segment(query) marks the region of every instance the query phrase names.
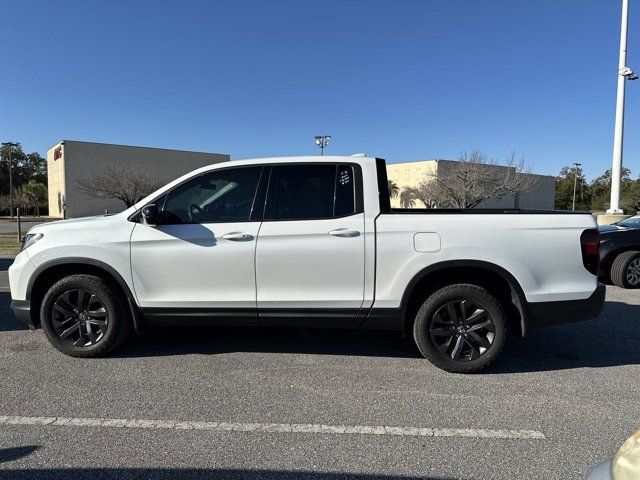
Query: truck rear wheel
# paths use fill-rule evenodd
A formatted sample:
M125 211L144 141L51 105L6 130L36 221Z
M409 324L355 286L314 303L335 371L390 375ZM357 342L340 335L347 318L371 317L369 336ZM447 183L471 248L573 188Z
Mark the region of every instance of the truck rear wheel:
M432 364L446 371L457 373L472 373L483 369L495 360L503 348L506 335L506 317L504 309L500 302L486 289L472 284L452 284L439 289L426 299L416 315L414 323L414 339L420 351Z
M611 266L610 274L611 280L616 286L627 289L635 289L640 288L640 251L628 251L620 254L616 257Z
M128 336L131 324L123 296L111 282L97 276L82 274L66 276L54 284L45 295L40 310L41 324L50 343L61 352L74 357L91 357L104 355L124 341Z

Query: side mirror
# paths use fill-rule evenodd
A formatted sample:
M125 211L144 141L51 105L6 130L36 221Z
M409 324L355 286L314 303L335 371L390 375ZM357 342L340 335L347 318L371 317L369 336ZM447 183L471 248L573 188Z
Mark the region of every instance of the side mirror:
M142 208L141 213L142 220L145 225L151 226L155 226L158 222L158 210L157 205L153 204L149 204Z

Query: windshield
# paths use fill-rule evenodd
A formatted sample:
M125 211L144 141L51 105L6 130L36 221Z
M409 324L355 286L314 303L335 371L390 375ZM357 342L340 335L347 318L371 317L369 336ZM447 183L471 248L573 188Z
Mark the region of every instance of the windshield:
M640 215L635 215L637 216L634 216L616 223L616 225L627 227L638 228L640 228Z

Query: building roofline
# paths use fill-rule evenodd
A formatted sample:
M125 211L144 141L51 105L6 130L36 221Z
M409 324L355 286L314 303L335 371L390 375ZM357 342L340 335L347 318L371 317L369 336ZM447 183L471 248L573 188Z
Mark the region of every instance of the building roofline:
M387 162L387 165L400 165L418 163L428 162L449 161L453 161L455 160L434 159L425 159L421 160L415 160L400 162Z
M436 164L439 162L447 162L458 163L458 160L442 159L426 159L424 160L415 160L403 162L397 162L391 163L387 162L387 166L393 166L408 165L427 162L435 162ZM531 172L531 174L537 177L547 177L556 178L556 176L551 174L542 174L534 172ZM514 166L508 167L510 166L497 164L495 167L510 168L515 168ZM517 172L523 174L528 172Z
M209 155L219 155L226 156L230 158L230 155L225 153L209 152L164 148L143 146L131 145L118 144L102 142L97 142L63 139L46 150L50 150L61 144L63 145L66 143L73 143L90 144L111 146L120 147L141 149L158 150L177 152L187 153L191 153Z

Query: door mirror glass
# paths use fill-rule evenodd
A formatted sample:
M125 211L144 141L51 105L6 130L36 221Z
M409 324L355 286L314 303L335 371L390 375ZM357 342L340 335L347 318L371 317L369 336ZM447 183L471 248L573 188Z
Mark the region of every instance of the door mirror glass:
M141 212L141 216L144 224L152 226L158 224L158 209L156 204L150 204L143 207Z

